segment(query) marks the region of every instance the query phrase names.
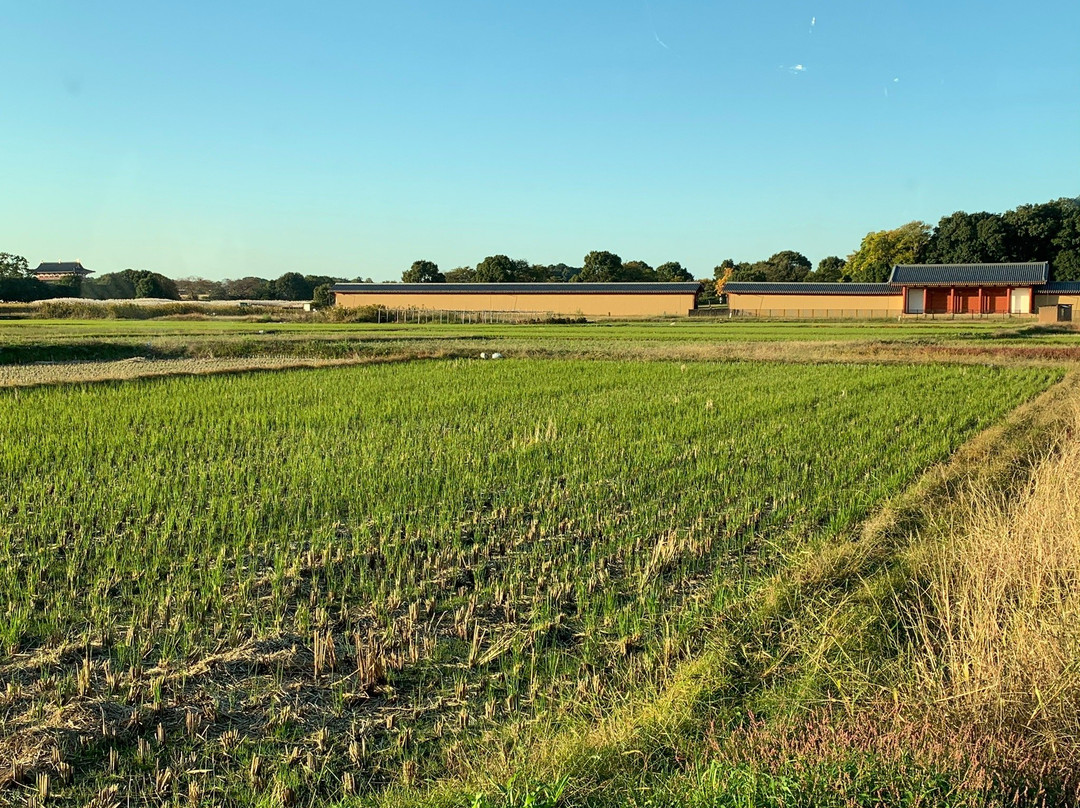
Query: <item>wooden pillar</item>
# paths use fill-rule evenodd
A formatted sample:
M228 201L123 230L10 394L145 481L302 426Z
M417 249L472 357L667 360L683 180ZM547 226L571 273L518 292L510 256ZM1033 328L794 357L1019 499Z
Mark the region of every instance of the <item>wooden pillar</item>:
M908 287L904 286L902 289L902 309L903 313L907 314L909 309L908 298Z
M950 287L948 301L948 313L955 315L955 288Z
M984 314L984 289L980 286L978 289L978 298L979 314Z

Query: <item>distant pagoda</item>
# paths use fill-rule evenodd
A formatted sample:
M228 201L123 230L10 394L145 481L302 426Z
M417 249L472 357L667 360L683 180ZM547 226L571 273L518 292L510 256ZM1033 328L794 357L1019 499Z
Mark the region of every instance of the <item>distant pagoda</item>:
M72 262L55 262L41 263L30 273L37 279L43 281L59 280L71 276L82 278L94 272L83 267L80 261Z

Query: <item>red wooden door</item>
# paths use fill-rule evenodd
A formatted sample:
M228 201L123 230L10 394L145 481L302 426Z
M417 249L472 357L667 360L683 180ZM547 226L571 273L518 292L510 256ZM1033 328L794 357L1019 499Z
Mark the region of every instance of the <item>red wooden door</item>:
M949 292L945 289L931 289L926 289L926 296L925 311L928 313L946 313L948 309Z
M1009 309L1009 304L1008 289L994 288L985 290L986 298L986 312L991 313L1008 313Z
M979 297L978 290L962 289L964 290L957 290L955 298L955 313L979 313Z

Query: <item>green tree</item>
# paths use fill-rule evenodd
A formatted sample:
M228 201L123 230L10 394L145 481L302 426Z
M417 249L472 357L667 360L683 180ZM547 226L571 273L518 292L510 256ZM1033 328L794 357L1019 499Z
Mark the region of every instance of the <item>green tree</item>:
M198 277L189 277L175 280L180 296L195 300L206 298L213 300L220 300L225 299L224 287L221 282Z
M746 262L739 262L733 266L732 271L731 281L740 282L763 282L768 280L766 268L766 262L754 262L753 264Z
M248 276L233 280L227 279L222 284L228 300L263 300L271 298L271 282L263 278L252 276Z
M585 256L582 271L575 276L574 280L580 282L614 282L622 279L622 259L617 255L607 251L592 251Z
M655 281L657 276L655 271L648 263L638 260L635 260L622 263L617 279L621 281L634 282L642 282Z
M1062 223L1060 228L1052 241L1053 254L1051 260L1052 279L1060 281L1080 281L1080 200L1058 200L1063 209Z
M13 302L25 302L70 296L68 289L60 287L55 284L40 281L33 277L0 277L0 301Z
M0 278L21 278L28 277L30 273L27 261L24 257L7 253L0 253Z
M155 297L155 283L148 277L141 277L134 283L134 298L150 298Z
M129 269L114 273L107 273L95 279L88 278L84 279L72 278L81 281L76 296L94 299L130 299L138 297L149 297L176 300L180 300L180 292L175 281L165 276L148 270Z
M820 260L816 271L813 274L813 280L819 282L833 282L850 281L850 277L845 272L846 261L838 256L829 256Z
M570 280L581 271L580 268L571 267L563 263L551 265L534 265L532 269L533 278L539 282L565 282Z
M1076 200L1061 199L1049 203L1030 205L1022 205L1002 215L1011 232L1010 260L1021 262L1051 260L1060 248L1055 249L1054 241L1061 231L1064 221L1071 211L1076 209Z
M693 280L692 274L683 267L679 261L672 261L660 265L655 272L656 280L660 282L689 282Z
M312 294L312 303L317 308L327 308L334 305L334 296L331 283L324 283L315 287Z
M494 283L515 282L520 268L517 262L505 255L500 254L487 257L477 265L475 272L475 281L481 283Z
M809 259L799 252L791 250L785 250L772 255L765 263L764 270L767 281L781 283L806 281L812 268L812 264Z
M926 222L914 221L895 229L872 232L865 236L856 252L848 256L846 269L853 281L879 283L888 281L892 268L895 264L912 263L917 261L929 239L931 228Z
M446 278L435 263L427 260L417 260L411 265L410 269L402 273L402 281L406 283L446 283Z
M1080 250L1062 250L1055 258L1053 269L1053 280L1058 281L1080 281Z
M475 282L476 271L473 267L463 266L451 270L445 273L444 277L446 282L451 283L471 283Z
M1004 262L1010 260L1011 230L1000 215L983 212L969 214L961 210L940 219L917 258L925 263L963 263Z
M306 280L304 276L296 272L287 272L269 284L271 297L278 300L301 301L310 300L313 290L313 285Z

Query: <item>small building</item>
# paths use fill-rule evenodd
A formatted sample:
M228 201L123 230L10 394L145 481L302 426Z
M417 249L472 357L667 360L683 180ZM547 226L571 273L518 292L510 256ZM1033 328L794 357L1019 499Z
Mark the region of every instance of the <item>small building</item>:
M453 312L530 313L540 316L628 317L687 316L696 306L700 286L697 282L681 283L569 283L338 283L331 288L337 305L346 308L380 306L389 309L412 309Z
M60 280L64 278L73 276L81 278L85 277L94 271L85 269L79 261L73 262L61 262L41 263L31 273L37 280L46 281Z
M1040 322L1080 322L1080 282L1054 282L1037 289L1035 293L1035 305Z
M887 283L772 283L728 282L725 289L731 314L789 318L862 318L939 315L958 316L1033 315L1044 306L1070 306L1080 303L1080 284L1048 283L1049 266L1046 262L1010 263L895 265Z
M903 313L909 314L1034 314L1034 290L1047 284L1049 267L1045 261L1032 263L895 265L888 283L903 295Z

